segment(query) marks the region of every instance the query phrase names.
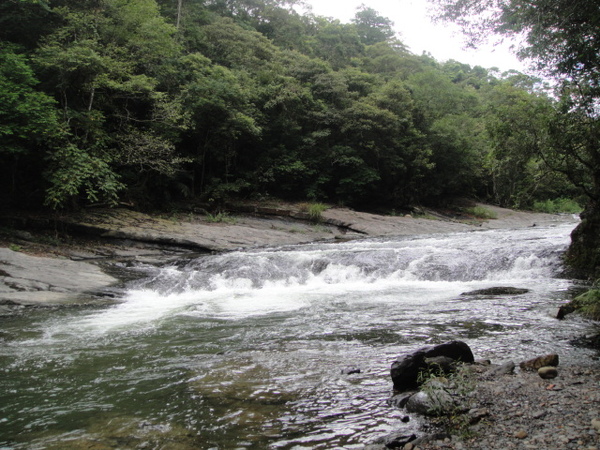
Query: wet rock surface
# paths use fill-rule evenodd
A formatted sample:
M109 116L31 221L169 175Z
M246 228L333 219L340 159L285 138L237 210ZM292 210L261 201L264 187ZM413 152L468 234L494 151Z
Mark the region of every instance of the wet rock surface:
M103 272L97 265L63 259L32 256L5 248L0 248L0 301L4 310L20 305L34 305L73 302L85 296L91 297L101 295L102 289L117 283L117 279Z

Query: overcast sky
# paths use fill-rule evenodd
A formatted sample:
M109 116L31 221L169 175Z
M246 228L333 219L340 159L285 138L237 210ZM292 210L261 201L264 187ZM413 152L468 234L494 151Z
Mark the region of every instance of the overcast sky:
M411 52L419 55L424 51L431 53L435 59L441 62L451 59L472 65L479 65L486 68L497 67L502 71L513 69L525 72L525 65L519 61L509 49L508 45L501 47L490 45L478 50L464 49L464 39L457 27L434 24L427 17L428 2L424 0L305 0L312 8L314 14L338 19L344 23L348 23L354 16L358 7L363 4L378 11L380 15L388 18L394 22L394 28L399 34L400 40L409 47Z

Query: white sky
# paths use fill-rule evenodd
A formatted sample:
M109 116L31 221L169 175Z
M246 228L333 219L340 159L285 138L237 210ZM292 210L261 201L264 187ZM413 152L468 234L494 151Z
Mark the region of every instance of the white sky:
M399 38L409 49L413 53L419 55L425 51L429 53L437 60L441 62L452 59L475 66L479 65L487 68L496 67L503 71L514 69L526 73L526 64L519 61L509 49L509 43L502 47L489 45L476 50L470 49L464 49L464 39L458 28L452 25L433 24L427 16L428 4L427 0L304 0L310 4L315 15L335 18L344 23L349 23L354 16L358 7L363 4L377 11L380 15L388 18L394 22L394 28L399 34Z

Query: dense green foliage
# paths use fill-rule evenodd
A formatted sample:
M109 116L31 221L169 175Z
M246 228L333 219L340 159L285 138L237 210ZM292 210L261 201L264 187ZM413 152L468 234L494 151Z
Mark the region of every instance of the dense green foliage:
M600 275L600 138L600 8L597 1L579 0L432 0L438 7L438 17L460 23L472 44L476 44L491 34L497 36L519 36L522 40L520 54L530 59L555 82L557 103L548 113L541 112L548 105L531 103L529 97L522 116L512 116L520 125L514 135L517 139L508 152L513 152L519 144L525 144L518 152L517 158L534 154L551 170L552 176L559 174L570 182L585 194L587 201L581 224L573 233L568 258L574 267L593 277ZM507 125L507 116L499 124L500 129ZM543 134L536 134L540 126L547 131ZM529 177L541 173L538 168ZM522 186L516 186L518 192L523 192ZM518 177L512 176L513 181L518 183ZM531 160L520 163L530 164ZM511 116L514 109L511 104Z
M419 203L438 203L454 196L474 196L506 206L531 207L535 202L575 196L590 183L584 169L574 178L571 171L555 172L549 166L565 167L556 139L578 145L569 139L582 131L576 126L557 134L559 104L541 91L539 81L515 72L505 74L452 61L441 63L426 55L414 55L396 38L392 22L367 6L359 8L351 24L297 12L291 0L6 0L0 6L0 180L4 204L61 208L91 203L115 204L121 200L138 206L159 205L187 197L218 205L231 197L267 197L393 209Z

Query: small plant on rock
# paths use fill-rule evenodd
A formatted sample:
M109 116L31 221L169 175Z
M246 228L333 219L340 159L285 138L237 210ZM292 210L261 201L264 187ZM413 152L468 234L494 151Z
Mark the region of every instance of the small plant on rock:
M476 388L474 379L468 367L461 363L453 373L446 373L434 367L420 373L418 380L421 385L421 390L430 400L430 408L428 415L434 417L434 423L447 430L452 434L459 434L464 440L473 437L473 432L470 428L472 418L465 412L469 409L466 405L469 396Z
M311 221L317 223L321 222L323 218L322 215L323 212L328 209L328 206L322 203L308 203L300 205L301 211L306 212L308 215Z
M225 212L217 212L219 213L211 214L207 214L206 219L207 222L212 223L222 223L233 224L237 223L235 218L230 216L229 213Z
M472 215L476 218L481 219L497 219L497 214L489 209L482 206L474 206L476 207L465 208L465 212Z

